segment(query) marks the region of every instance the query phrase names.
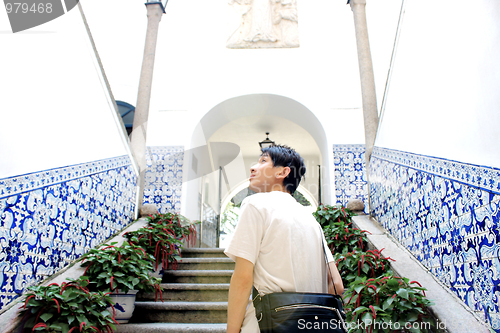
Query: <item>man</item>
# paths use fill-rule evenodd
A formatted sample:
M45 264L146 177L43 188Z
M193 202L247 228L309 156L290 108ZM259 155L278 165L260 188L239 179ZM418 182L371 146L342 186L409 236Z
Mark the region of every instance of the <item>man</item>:
M310 212L298 203L292 196L306 171L303 160L296 151L286 146L275 145L263 149L258 163L251 168L250 189L257 193L245 199L242 204L239 221L232 240L225 253L235 261L235 269L230 283L229 294L227 333L253 333L260 332L252 301L249 299L253 285L261 295L282 291L297 292L335 293L342 294L344 289L341 278L335 265L331 252L326 248L329 269L335 285L327 277L323 247L326 243L321 228Z

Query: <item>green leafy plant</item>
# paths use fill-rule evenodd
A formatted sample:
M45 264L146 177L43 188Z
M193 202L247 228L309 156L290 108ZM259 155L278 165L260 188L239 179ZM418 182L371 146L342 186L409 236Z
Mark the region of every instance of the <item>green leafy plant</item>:
M313 214L313 215L323 228L326 226L331 225L335 222L343 222L346 224L350 224L352 220L352 216L354 216L354 213L348 209L340 205L333 206L329 205L325 205L321 204Z
M155 269L157 269L159 265L163 265L163 269L166 270L169 263L175 268L177 267L177 262L180 258L180 250L182 246L182 241L176 238L173 230L166 227L159 223L157 223L150 226L138 229L138 230L125 233L124 236L133 244L141 247L145 250L147 254L153 255L155 259Z
M395 261L392 258L383 256L381 253L383 249L379 250L369 250L365 252L357 251L353 250L352 252L337 254L335 255L337 267L343 279L345 285L348 285L359 277L372 278L379 277L390 270L390 260Z
M88 284L88 280L84 277L77 280L69 279L69 282L64 282L60 285L53 283L47 286L37 286L31 287L21 312L23 319L25 331L56 332L68 333L73 332L77 332L88 333L113 332L115 329L114 313L109 312L106 308L110 306L113 310L111 298L101 291L92 292L87 288Z
M339 221L341 222L333 222L323 228L327 243L333 253L340 253L345 254L354 251L364 251L367 247L367 239L366 235L367 231L352 227L352 222Z
M373 332L377 333L390 331L409 332L430 332L431 328L434 324L432 318L426 310L426 308L433 303L425 297L425 290L417 281L410 281L406 278L398 277L394 276L391 271L385 275L375 278L366 279L366 277L359 278L352 282L344 296L348 300L346 304L347 320L351 322L363 322L362 326L352 324L350 332Z
M97 290L114 291L120 291L126 293L130 290L142 290L148 292L156 291L156 300L159 293L161 295L160 279L149 276L149 272L153 270L154 257L146 252L140 247L126 242L119 246L114 246L118 243L114 242L110 244L103 244L104 247L99 249L92 249L81 258L82 266L87 267L84 274L91 282L95 282Z
M239 206L235 205L232 201L229 201L226 207L221 216L221 233L233 233L237 224L239 217Z
M177 213L167 213L165 214L159 214L151 215L147 218L148 220L148 225L156 228L158 224L168 229L172 230L176 238L180 240L186 240L188 246L194 246L196 241L197 236L196 225L200 223L200 221L191 221L182 215Z
M390 258L381 255L381 250L367 250L367 231L352 227L352 212L340 206L321 205L313 215L322 226L328 244L337 259L336 263L345 286L344 300L348 300L345 307L349 331L351 333L370 332L430 332L434 323L426 308L433 303L425 297L425 290L415 281L410 281L406 278L395 277L390 267Z
M320 205L313 214L313 215L322 227L328 244L333 253L347 253L356 250L362 250L366 249L367 240L366 235L367 231L362 230L352 227L352 217L354 213L348 209L340 205L335 206L325 205Z

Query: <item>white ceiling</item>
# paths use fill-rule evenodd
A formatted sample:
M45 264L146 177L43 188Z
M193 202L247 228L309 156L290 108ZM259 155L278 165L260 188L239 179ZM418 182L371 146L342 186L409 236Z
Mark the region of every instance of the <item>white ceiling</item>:
M243 117L234 120L222 126L209 138L208 142L230 142L239 145L244 158L253 158L260 155L260 148L258 143L266 138L266 132L270 132L269 138L279 144L287 145L293 148L302 156L320 156L320 151L314 139L309 133L296 123L281 117L269 115L260 115L249 117Z

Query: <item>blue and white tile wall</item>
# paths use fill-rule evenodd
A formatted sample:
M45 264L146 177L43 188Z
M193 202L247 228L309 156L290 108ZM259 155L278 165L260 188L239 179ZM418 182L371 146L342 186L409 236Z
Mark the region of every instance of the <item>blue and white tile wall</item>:
M183 166L184 150L183 146L156 146L147 148L146 156L147 168L145 175L145 186L143 204L152 204L156 205L160 213L175 212L180 212L181 206L182 182L183 174L182 170Z
M131 222L135 215L136 186L137 178L128 155L114 158L54 169L8 178L0 179L0 309L6 305L25 291L27 287L36 284L61 269L93 247L101 243Z
M496 330L500 331L499 295L500 289L500 263L499 259L500 243L500 169L469 164L376 147L373 152L370 164L371 198L371 210L380 223L425 266L471 308Z
M365 204L365 212L367 212L368 206L368 202L365 160L365 145L361 144L345 144L341 145L333 145L335 187L335 193L337 200L336 204L346 205L349 200L354 199L361 199Z

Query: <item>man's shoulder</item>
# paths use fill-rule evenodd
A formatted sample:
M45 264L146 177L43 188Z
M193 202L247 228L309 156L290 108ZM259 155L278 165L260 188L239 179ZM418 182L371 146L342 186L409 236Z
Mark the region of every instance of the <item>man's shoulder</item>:
M248 204L252 205L259 209L269 207L277 208L278 207L286 207L290 208L290 207L295 205L296 203L295 199L289 194L281 192L267 192L263 193L256 193L244 199L241 206Z
M270 193L255 193L245 198L242 203L242 206L245 205L249 204L257 207L263 205L264 205L269 201L269 197L268 194Z

